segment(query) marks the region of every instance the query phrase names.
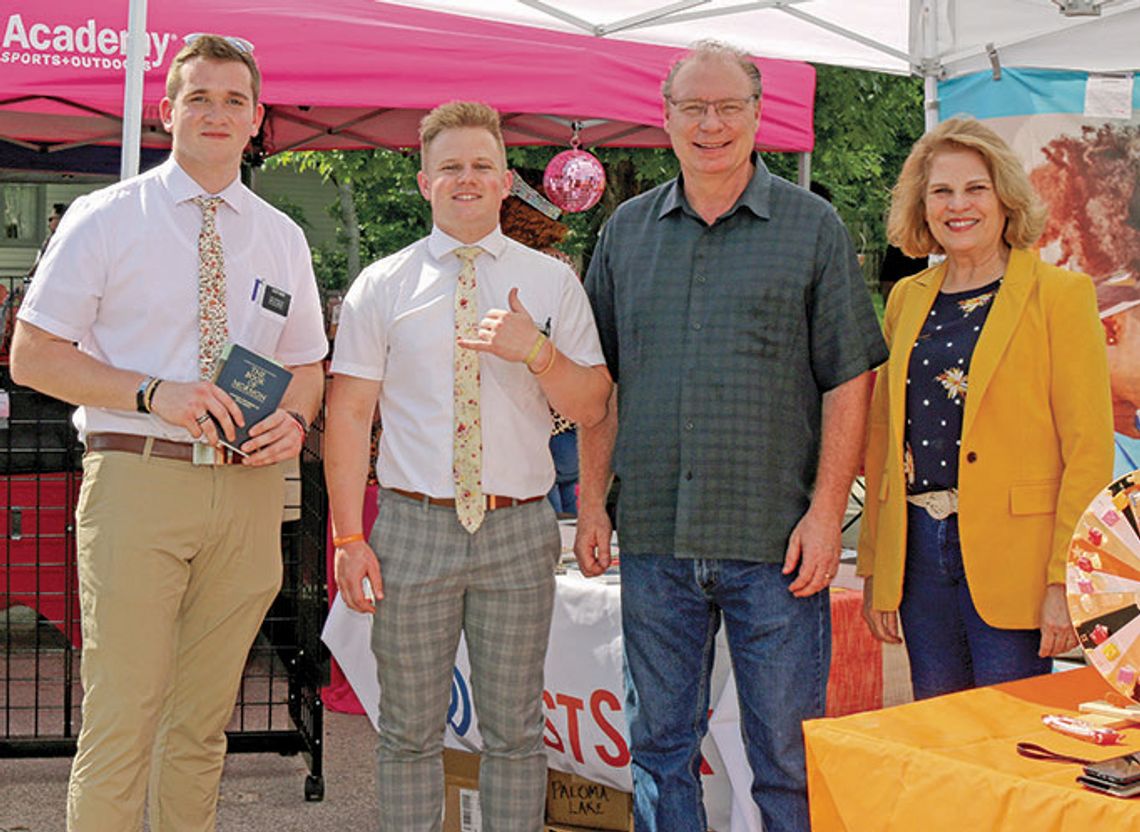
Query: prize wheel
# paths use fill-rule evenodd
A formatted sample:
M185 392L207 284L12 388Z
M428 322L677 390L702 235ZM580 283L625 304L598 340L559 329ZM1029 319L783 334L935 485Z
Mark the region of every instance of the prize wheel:
M1095 497L1077 523L1069 548L1066 576L1067 600L1076 634L1090 664L1098 670L1111 686L1129 699L1140 702L1140 470L1116 479Z

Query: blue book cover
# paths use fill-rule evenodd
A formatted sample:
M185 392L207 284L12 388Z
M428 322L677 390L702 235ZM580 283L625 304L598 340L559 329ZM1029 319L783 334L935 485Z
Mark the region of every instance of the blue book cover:
M229 395L243 412L245 426L236 426L235 436L232 442L225 437L216 419L212 416L219 433L221 444L239 454L248 455L239 449L250 437L249 430L277 409L292 377L292 372L271 359L233 343L229 343L224 348L219 361L214 383Z

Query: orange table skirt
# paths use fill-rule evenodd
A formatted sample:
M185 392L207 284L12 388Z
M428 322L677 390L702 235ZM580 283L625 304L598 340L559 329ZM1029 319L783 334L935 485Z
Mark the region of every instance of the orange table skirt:
M1109 688L1093 669L1082 669L946 696L869 713L804 723L813 832L840 830L949 832L1007 830L1086 832L1140 830L1140 800L1126 800L1091 792L1074 783L1081 766L1026 759L1016 753L1016 742L1028 740L1066 755L1101 760L1140 749L1140 727L1127 729L1125 745L1101 747L1048 730L1040 720L1045 713L1075 713L1080 702L1104 697Z

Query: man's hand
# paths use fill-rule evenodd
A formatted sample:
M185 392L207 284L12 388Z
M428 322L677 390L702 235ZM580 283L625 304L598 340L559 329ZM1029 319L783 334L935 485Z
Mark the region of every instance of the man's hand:
M1077 638L1072 625L1067 603L1065 587L1061 584L1049 584L1046 588L1041 607L1040 620L1041 639L1039 650L1039 657L1045 658L1063 653L1077 645Z
M821 518L814 509L809 508L793 530L789 539L782 571L784 575L791 574L799 566L799 573L788 589L796 597L808 597L827 587L837 573L841 554L841 526L838 521Z
M366 541L355 541L336 549L334 559L334 573L338 591L349 608L357 612L374 614L377 601L383 598L383 587L379 562L375 554ZM370 582L373 597L367 597L364 587L365 577Z
M874 638L882 642L894 644L900 644L902 640L899 635L897 611L883 611L873 609L873 577L864 577L862 616Z
M585 510L579 505L574 548L574 552L582 574L590 578L604 573L612 564L611 546L612 524L605 508Z
M183 383L164 380L157 386L151 402L151 411L168 423L186 428L195 439L204 437L209 444L217 446L220 439L216 425L207 416L212 415L218 420L227 439L232 439L235 434L235 425L244 425L244 418L241 410L229 395L216 385L204 381Z
M304 430L298 421L286 411L278 409L250 429L250 439L241 446L242 450L250 455L243 459L243 464L255 467L270 465L298 456L303 446L305 437Z
M518 298L518 288L511 288L508 298L509 310L491 309L480 322L476 339L458 339L457 343L464 348L490 353L510 362L523 362L529 354L540 334L529 313Z

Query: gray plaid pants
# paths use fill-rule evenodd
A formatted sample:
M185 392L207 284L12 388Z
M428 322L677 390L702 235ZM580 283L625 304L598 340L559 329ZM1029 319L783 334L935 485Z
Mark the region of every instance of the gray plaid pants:
M444 796L442 750L455 655L461 631L466 634L471 667L472 696L483 740L480 774L480 799L484 832L536 832L543 824L546 769L544 746L543 672L554 598L554 566L561 548L556 519L547 500L488 512L479 531L470 535L458 522L454 509L427 505L381 489L378 516L370 542L380 562L385 597L378 603L371 637L380 681L379 810L381 832L439 832Z

